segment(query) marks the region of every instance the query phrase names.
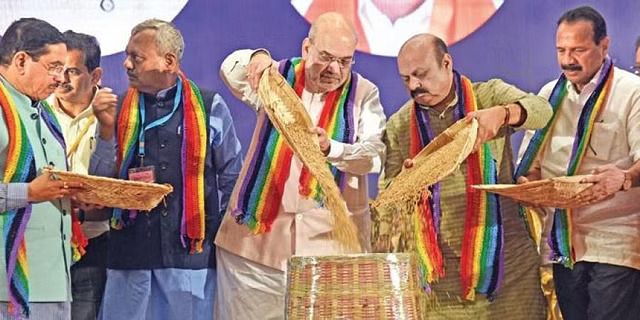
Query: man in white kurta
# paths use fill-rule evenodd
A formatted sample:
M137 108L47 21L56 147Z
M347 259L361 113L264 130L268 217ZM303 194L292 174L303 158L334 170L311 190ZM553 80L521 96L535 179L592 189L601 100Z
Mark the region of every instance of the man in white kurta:
M592 133L576 175L591 175L582 181L595 184L578 197L582 206L571 211L571 242L575 258L574 268L567 268L557 261L553 265L553 275L560 308L565 320L580 319L636 319L639 313L640 277L640 187L640 79L631 73L613 66L610 87L605 103L593 124ZM558 24L556 41L558 61L566 79L566 93L556 112L556 118L528 173L519 182L567 175L567 165L571 157L581 114L597 92L600 79L606 74L607 57L609 42L603 17L591 7L581 7L569 11L562 16ZM540 96L547 98L551 97L558 80L553 80L541 89ZM546 219L546 235L551 231L554 208L544 208ZM525 137L521 151L525 149L534 133L529 132ZM549 257L549 248L543 240L542 257Z
M216 319L284 319L285 272L287 261L292 255L321 255L345 253L337 242L331 239L331 214L315 201L299 195L299 178L303 165L294 155L289 170L278 214L269 232L254 235L246 226L237 224L231 213L233 209L231 204L216 238L218 281L219 289L216 301ZM320 146L327 156L329 163L346 174L346 185L343 190L343 195L352 218L358 229L360 243L364 252L370 249L370 216L368 206L367 173L378 170L384 147L381 137L385 122L385 118L376 86L362 76L354 73L358 83L354 98L354 123L356 138L354 144L344 143L328 139L323 131L316 129L319 135ZM356 42L354 30L340 15L329 13L318 18L311 28L308 38L303 41L302 58L305 64L305 84L300 97L312 121L317 123L324 106L327 93L340 87L347 81L351 68ZM276 63L265 50L237 50L222 63L221 74L227 85L237 97L257 111L261 112L256 92L257 80L264 69ZM250 162L246 160L232 197L231 203L235 201ZM254 139L249 150L250 155L259 142Z

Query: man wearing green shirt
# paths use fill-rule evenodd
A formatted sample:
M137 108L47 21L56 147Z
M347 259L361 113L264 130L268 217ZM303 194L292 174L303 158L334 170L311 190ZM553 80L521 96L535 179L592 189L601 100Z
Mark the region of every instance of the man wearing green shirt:
M474 152L449 176L430 188L431 198L419 204L417 212L433 223L419 226L423 233L434 237L414 236L414 220L391 209L378 210L374 217L373 246L375 251L386 252L414 251L418 244L427 250L419 257L435 268L426 270L440 270L424 278L440 280L424 284L433 303L427 303L426 313L427 319L544 319L544 302L540 287L537 253L532 241L528 237L525 225L518 215L517 204L509 199L480 193L471 188L469 184L486 183L512 183L513 157L509 138L516 128L542 128L551 116L550 106L545 100L522 91L495 78L486 82L472 82L453 68L453 62L446 45L441 39L429 34L421 34L413 37L404 44L398 56L399 73L412 98L389 119L384 137L387 153L380 182L381 189L385 188L404 167L412 167L412 157L436 136L459 119L477 119L479 127ZM464 250L475 243L466 236L478 226L468 217L486 216L495 218L487 220L487 230L493 232L493 242L485 244L493 259L481 259L471 250ZM477 266L486 272L486 276L464 266ZM437 255L442 259L427 260ZM472 200L484 197L483 202ZM436 239L435 243L428 243L429 239ZM483 178L474 181L474 175ZM477 159L493 159L484 162Z
M0 144L0 222L3 226L0 242L2 253L0 263L0 318L5 319L28 317L32 319L69 319L70 283L69 278L71 225L69 196L82 185L53 180L49 174L36 175L45 165L66 171L64 142L54 120L40 101L50 95L62 80L63 65L67 52L61 33L48 23L34 18L25 18L15 22L8 27L0 44Z

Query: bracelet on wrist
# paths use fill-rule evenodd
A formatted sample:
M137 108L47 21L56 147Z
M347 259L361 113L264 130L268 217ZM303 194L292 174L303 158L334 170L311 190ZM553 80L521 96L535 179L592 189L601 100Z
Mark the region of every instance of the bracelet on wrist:
M509 126L510 116L510 110L508 105L503 105L502 107L504 108L505 112L505 116L502 127L504 127Z

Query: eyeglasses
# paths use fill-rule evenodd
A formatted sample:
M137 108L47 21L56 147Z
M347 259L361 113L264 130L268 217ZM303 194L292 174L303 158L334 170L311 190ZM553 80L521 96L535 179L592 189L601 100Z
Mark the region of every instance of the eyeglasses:
M42 65L50 76L58 76L63 74L64 70L64 66L62 65L51 65L49 66L39 62L40 65Z
M337 62L341 70L351 67L355 62L354 57L344 57L342 58L336 57L324 51L320 51L313 43L311 43L312 47L318 52L318 59L322 64L326 66L335 61Z
M636 65L630 67L630 71L636 75L640 76L640 64L636 64Z
M44 68L50 76L58 76L63 74L64 70L64 65L60 64L56 64L50 65L45 64L41 61L39 59L35 58L31 54L27 53L31 58L32 61L36 62Z

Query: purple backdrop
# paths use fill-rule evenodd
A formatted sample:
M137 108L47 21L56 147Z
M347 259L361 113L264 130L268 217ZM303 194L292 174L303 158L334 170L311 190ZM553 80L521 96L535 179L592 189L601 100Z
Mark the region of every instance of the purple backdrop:
M497 77L528 91L536 92L544 83L560 75L555 58L555 25L559 16L566 10L586 3L592 5L605 16L612 41L610 53L619 67L627 68L632 65L634 42L640 31L640 20L636 17L640 9L640 0L598 1L552 0L535 1L520 0L506 0L493 17L475 32L450 48L454 61L454 67L474 80L482 81ZM204 87L214 89L222 94L230 107L238 133L244 148L248 146L255 121L253 112L234 98L221 82L218 75L219 66L226 55L239 48L268 48L276 59L299 55L301 42L306 35L309 25L286 0L257 1L245 0L222 1L200 0L190 0L174 21L185 37L186 49L182 67L188 76ZM383 105L389 117L408 97L398 76L394 58L357 53L354 68L379 86ZM120 53L103 58L103 66L106 71L103 83L119 92L126 88L127 82L122 64L124 56ZM515 139L516 147L520 140Z

